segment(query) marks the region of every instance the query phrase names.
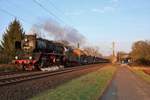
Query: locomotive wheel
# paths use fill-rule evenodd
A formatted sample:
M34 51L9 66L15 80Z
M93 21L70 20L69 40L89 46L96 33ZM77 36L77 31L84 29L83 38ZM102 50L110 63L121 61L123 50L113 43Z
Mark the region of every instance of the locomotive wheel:
M41 70L42 70L43 67L44 69L44 62L45 61L41 60L38 65L38 69Z
M23 70L27 71L31 71L35 69L35 66L33 65L26 65L28 66L22 65Z
M19 65L20 68L24 71L25 71L25 66L23 65Z

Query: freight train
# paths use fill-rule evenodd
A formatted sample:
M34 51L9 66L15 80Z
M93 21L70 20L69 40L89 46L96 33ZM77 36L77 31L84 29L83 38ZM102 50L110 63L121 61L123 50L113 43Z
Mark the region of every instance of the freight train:
M61 69L65 67L77 66L80 65L98 63L103 63L110 62L106 59L94 56L88 56L84 51L79 49L80 48L75 49L71 48L72 47L67 46L62 43L54 41L50 41L46 39L38 38L37 39L36 35L25 35L24 39L20 41L16 41L15 43L15 47L17 51L16 54L17 54L12 62L17 65L22 69L25 70L56 70Z

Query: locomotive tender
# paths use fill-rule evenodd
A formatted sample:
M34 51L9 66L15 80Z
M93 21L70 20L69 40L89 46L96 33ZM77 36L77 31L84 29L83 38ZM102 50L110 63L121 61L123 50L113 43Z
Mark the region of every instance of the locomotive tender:
M24 39L21 41L16 41L15 43L15 47L17 50L17 52L14 60L12 62L20 66L21 69L26 70L50 70L52 71L60 69L66 67L75 66L85 64L89 64L103 62L108 62L108 60L97 57L89 56L86 55L82 50L78 49L73 49L70 47L63 44L59 42L46 40L47 39L37 38L36 35L25 35Z

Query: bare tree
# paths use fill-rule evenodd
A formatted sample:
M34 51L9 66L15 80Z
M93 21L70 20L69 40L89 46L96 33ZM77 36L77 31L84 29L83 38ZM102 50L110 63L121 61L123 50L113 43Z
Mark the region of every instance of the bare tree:
M95 56L101 56L103 55L99 52L99 48L97 47L85 47L84 50L88 55Z

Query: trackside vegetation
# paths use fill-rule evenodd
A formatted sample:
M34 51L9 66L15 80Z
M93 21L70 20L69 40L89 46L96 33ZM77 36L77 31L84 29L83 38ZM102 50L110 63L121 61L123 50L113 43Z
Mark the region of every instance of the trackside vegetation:
M2 64L6 63L4 64L8 64L10 61L11 63L11 61L16 54L15 43L17 41L21 41L23 38L25 34L25 33L20 22L18 21L20 20L14 19L9 25L6 29L4 33L3 32L2 41L0 39L1 44L0 42L0 63Z
M132 68L131 70L140 77L146 81L150 82L150 75L146 74L142 69L139 69L135 67L136 68Z
M69 82L59 86L57 88L49 90L36 96L30 99L33 100L97 100L103 92L107 86L109 82L112 78L113 75L116 70L116 67L108 66L110 67L104 67L96 71L80 77L72 80Z
M140 65L150 65L150 41L148 40L144 41L139 41L135 42L132 46L132 52L131 50L130 55L132 59L134 64L137 65L135 64Z
M5 72L18 71L18 68L17 70L16 66L11 65L1 64L0 67L0 72Z

